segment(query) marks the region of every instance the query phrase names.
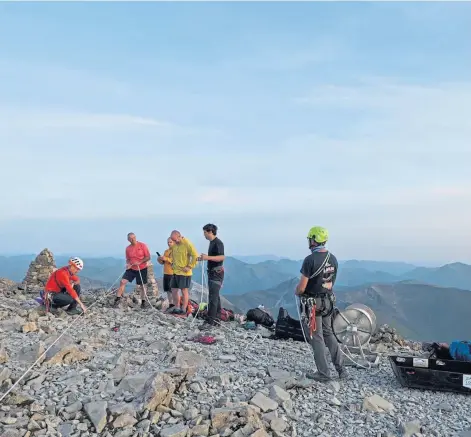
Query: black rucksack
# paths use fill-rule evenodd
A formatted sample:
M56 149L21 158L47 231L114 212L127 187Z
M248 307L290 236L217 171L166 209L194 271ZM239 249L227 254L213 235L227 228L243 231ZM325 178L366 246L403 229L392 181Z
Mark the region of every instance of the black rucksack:
M292 339L296 341L305 341L300 321L291 317L288 313L284 308L280 308L278 316L276 323L275 332L275 337L278 339Z
M247 321L252 321L257 325L261 325L265 327L270 328L275 324L274 320L269 314L262 310L258 308L254 308L249 310L246 315Z

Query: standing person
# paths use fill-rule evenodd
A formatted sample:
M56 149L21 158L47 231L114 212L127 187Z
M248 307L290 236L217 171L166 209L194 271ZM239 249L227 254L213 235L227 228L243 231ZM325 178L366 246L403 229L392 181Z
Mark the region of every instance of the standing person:
M82 270L84 265L82 260L78 257L72 257L69 261L68 265L58 269L51 274L45 286L45 290L40 293L40 302L48 308L50 306L54 309L68 306L66 312L70 315L77 315L87 311L87 309L80 299L81 288L80 284L80 280L76 273ZM81 306L81 310L77 308L77 304Z
M121 281L114 304L115 308L119 306L127 283L136 279L136 284L140 287L141 299L141 308L145 309L148 305L145 296L144 287L147 283L148 276L147 263L151 259L149 250L146 244L138 241L134 233L129 233L127 238L130 243L130 245L126 247L125 253L126 261L126 270Z
M173 230L170 237L175 244L171 248L172 267L174 274L171 283L174 307L168 313L177 314L186 314L189 300L189 288L191 287L192 273L192 269L197 265L198 254L194 246L191 241L181 235L180 231ZM179 289L182 293L182 298L179 302Z
M224 270L223 263L225 258L224 251L224 244L217 236L217 226L213 224L208 224L203 227L203 232L204 236L209 242L208 254L201 254L199 259L203 261L207 261L208 287L208 313L207 320L201 325L200 330L209 330L216 325L218 320L220 319L221 311L220 290L224 280Z
M174 244L173 240L169 237L167 240L168 247L165 251L163 256L159 256L158 260L159 264L164 265L163 274L163 290L167 293L169 304L168 310L174 307L176 303L173 302L173 299L171 287L171 283L174 273L172 266L172 262L171 249Z
M338 271L338 262L335 256L327 250L325 246L328 240L328 232L325 228L317 226L310 229L307 237L311 254L305 258L300 271L301 277L296 290L296 295L300 296L301 321L304 332L312 348L313 348L317 372L307 372L306 377L322 382L331 380L325 347L329 349L333 363L341 379L348 377L343 358L338 342L333 333L331 325L331 319L335 301L333 289Z

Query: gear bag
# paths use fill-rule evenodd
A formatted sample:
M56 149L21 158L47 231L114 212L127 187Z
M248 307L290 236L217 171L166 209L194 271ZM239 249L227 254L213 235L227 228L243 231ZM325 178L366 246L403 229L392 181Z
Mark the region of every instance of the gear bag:
M300 341L304 342L304 338L302 329L300 321L291 317L288 313L286 309L280 308L275 328L275 338L280 339L288 339L290 338L296 341Z
M270 328L274 325L275 321L274 320L269 314L262 310L258 308L254 308L249 310L246 315L247 321L252 321L256 323L256 325L261 325L265 327Z
M467 341L453 341L450 345L449 349L451 357L455 360L460 361L471 362L471 342Z

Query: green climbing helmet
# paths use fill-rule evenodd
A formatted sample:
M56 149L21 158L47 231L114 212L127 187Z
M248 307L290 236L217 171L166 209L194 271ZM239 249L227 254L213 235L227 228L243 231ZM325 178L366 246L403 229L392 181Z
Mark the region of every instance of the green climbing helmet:
M321 244L327 242L329 236L328 233L327 229L324 228L319 226L315 226L310 229L307 237L308 239L312 239L317 243Z

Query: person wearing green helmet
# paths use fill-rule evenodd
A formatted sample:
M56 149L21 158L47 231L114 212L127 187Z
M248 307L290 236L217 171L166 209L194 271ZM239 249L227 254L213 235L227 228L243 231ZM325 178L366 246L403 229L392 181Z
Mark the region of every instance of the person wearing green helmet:
M326 249L326 244L329 238L328 230L318 225L310 229L307 236L309 248L312 253L304 259L300 272L301 278L295 293L300 298L300 310L301 324L306 339L313 349L317 372L307 372L306 377L322 382L330 381L331 377L325 347L329 349L333 363L339 375L340 380L348 377L338 342L332 331L332 317L335 299L333 290L338 270L338 262L335 256Z

